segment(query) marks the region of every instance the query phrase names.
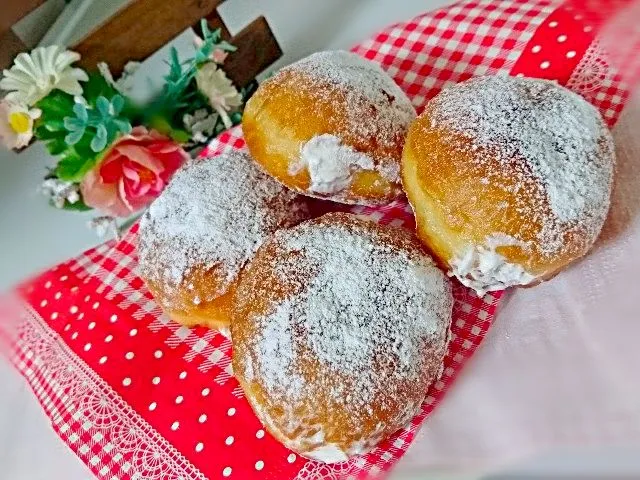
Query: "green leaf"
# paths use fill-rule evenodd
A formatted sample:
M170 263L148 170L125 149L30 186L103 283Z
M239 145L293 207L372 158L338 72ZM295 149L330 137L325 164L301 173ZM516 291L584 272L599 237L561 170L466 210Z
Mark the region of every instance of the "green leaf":
M173 46L170 50L170 59L169 63L170 69L168 76L166 78L167 82L176 81L182 74L182 66L179 60L177 49Z
M61 154L65 152L69 147L69 146L64 138L58 138L53 140L46 143L46 147L50 154L56 156Z
M63 138L68 145L74 145L78 143L82 137L84 135L85 131L84 129L76 129L78 130L73 130Z
M98 153L105 149L107 144L108 136L107 128L102 124L97 127L96 134L91 141L90 147L94 152Z
M102 116L103 117L109 117L110 115L110 103L105 96L101 96L96 99L96 107L99 112Z
M80 182L87 172L92 168L95 163L95 156L91 158L78 154L75 149L71 149L68 154L59 162L55 170L56 176L62 181Z
M66 131L62 125L63 129L53 131L48 128L48 125L40 125L35 128L35 135L38 140L46 141L66 136Z
M93 72L89 74L89 80L83 84L83 95L85 99L90 106L95 106L97 99L102 96L103 97L110 98L119 92L109 84L99 72Z
M201 29L203 33L203 36L206 38L211 35L211 32L210 32L207 20L204 18L202 18L200 23L201 25Z
M144 112L148 106L147 104L142 107L137 105L133 102L125 98L123 108L119 115L119 118L125 120L134 125L138 125L142 123L142 120Z
M83 158L93 160L97 158L98 154L92 150L90 145L93 138L93 134L85 134L77 144L71 147L76 154Z
M191 138L191 134L188 132L184 130L180 129L172 129L169 133L170 137L176 142L180 144L183 144L188 142Z
M47 131L52 132L62 132L65 130L64 121L62 120L50 120L43 125L42 125Z
M169 135L172 129L171 125L168 120L164 117L159 115L149 118L148 125L151 129L155 129L160 133L165 135Z
M195 55L195 59L196 63L200 64L205 62L208 60L209 54L206 53L208 52L203 52L202 50L198 50Z
M75 102L72 96L59 90L55 90L46 97L37 102L36 107L40 109L42 113L39 122L40 125L46 125L53 121L62 121L65 117L74 116L73 110Z
M87 109L85 105L81 103L75 103L73 107L73 111L76 117L84 123L86 123L88 119L88 114Z
M68 131L84 130L86 123L75 117L64 117L63 124L64 128Z
M215 45L215 48L220 49L224 51L230 52L234 52L237 51L237 47L231 44L226 41L221 41Z
M114 95L111 100L111 105L113 112L113 116L118 116L122 110L124 106L124 98L120 95Z
M132 129L132 124L128 121L117 118L112 120L112 123L115 125L119 132L126 134L130 133Z

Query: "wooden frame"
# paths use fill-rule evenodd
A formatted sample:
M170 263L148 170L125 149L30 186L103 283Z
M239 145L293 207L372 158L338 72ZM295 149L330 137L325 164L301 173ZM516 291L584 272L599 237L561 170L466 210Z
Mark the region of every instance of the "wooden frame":
M107 63L115 76L119 75L128 61L142 61L170 41L191 25L199 32L199 19L206 18L211 28L221 28L223 37L237 47L237 51L230 54L225 62L224 70L239 89L251 82L262 71L281 57L282 51L265 18L260 16L236 35L232 37L216 9L225 0L134 0L72 48L83 56L79 65L89 69L95 68L97 63L103 61Z
M94 70L99 62L106 62L115 76L120 75L128 61L142 61L166 44L190 26L201 36L200 21L204 17L212 30L220 27L223 38L238 48L228 55L224 65L225 72L239 89L255 80L256 76L282 56L282 51L265 18L261 16L253 21L235 36L231 35L216 9L225 0L134 0L71 48L82 55L79 64L86 69ZM11 29L11 25L46 0L18 0L9 2L10 23L4 31L0 28L0 68L11 64L15 56L25 49L24 44ZM0 27L4 26L4 17Z
M46 1L44 0L2 0L0 19L0 69L9 67L16 55L25 49L25 46L21 39L12 31L12 26L18 21Z
M216 9L225 0L133 0L100 26L71 48L82 55L79 65L87 69L95 69L98 62L106 62L115 76L119 75L128 61L142 61L192 25L198 33L200 19L206 18L211 29L221 28L223 37L237 47L237 51L230 54L225 62L224 70L238 88L244 87L255 79L257 75L282 56L282 51L265 18L261 16L253 21L235 36L231 35ZM11 25L41 4L45 0L3 0L8 2L6 9L3 2L2 21L0 25L0 65L9 66L14 56L25 48L23 44L11 29Z

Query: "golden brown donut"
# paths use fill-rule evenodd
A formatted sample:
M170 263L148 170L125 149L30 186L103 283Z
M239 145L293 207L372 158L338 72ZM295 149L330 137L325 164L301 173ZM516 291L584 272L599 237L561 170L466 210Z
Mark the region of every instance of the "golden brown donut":
M276 439L303 456L328 463L343 461L354 455L364 453L405 425L419 410L429 386L440 374L448 340L453 300L449 281L424 252L418 240L407 230L382 226L345 213L333 213L278 232L260 248L254 259L243 272L235 296L234 318L231 327L234 344L233 369L255 413Z
M401 193L399 174L402 149L408 126L417 114L406 95L378 65L368 61L353 53L342 51L328 51L314 54L284 69L263 83L247 104L242 123L245 140L253 157L267 172L288 187L307 195L344 203L377 204L387 203Z
M482 293L515 285L530 285L551 277L565 266L588 251L599 235L609 208L615 159L612 138L598 111L584 99L554 82L538 79L495 76L469 80L446 89L436 96L410 128L403 155L402 174L404 188L416 215L418 235L443 265L464 284Z
M187 326L204 325L225 331L229 324L232 294L239 273L265 239L281 226L293 224L304 217L305 209L294 193L286 189L258 169L246 154L234 151L217 156L191 162L177 172L162 194L154 201L140 222L138 253L141 275L157 302L172 319Z

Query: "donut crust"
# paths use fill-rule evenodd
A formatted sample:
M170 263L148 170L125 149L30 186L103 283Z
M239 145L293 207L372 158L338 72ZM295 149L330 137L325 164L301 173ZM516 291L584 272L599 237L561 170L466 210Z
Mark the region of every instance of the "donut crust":
M264 378L255 377L256 366L263 360L255 340L262 334L256 318L266 314L304 291L313 277L313 271L301 277L293 275L297 270L282 270L282 266L296 261L298 255L305 255L296 250L286 253L281 246L290 233L281 230L276 236L262 246L249 266L243 271L235 298L232 331L234 342L233 366L235 374L255 412L272 435L283 444L304 456L322 461L344 461L351 455L365 453L404 426L419 410L429 385L440 375L448 338L452 301L450 284L442 273L428 259L431 274L436 277L441 303L433 303L433 309L443 312L443 321L439 328L420 350L425 359L424 368L414 379L413 374L394 375L392 368L381 358L373 368L380 384L376 386L376 399L361 409L354 410L354 404L332 395L332 391L356 392L352 377L330 368L313 354L300 354L295 365L296 376L301 374L305 397L299 400L271 394ZM405 253L412 259L427 258L418 240L406 230L383 226L343 213L334 213L302 223L300 227L324 228L338 226L373 238L388 248ZM294 347L306 351L303 329L294 334ZM345 269L354 268L345 264Z
M265 171L286 186L304 195L336 201L341 203L375 205L388 203L402 193L398 175L404 141L409 122L382 129L377 124L386 117L391 117L391 102L403 101L412 109L406 95L402 101L393 96L404 96L400 90L389 96L389 111L368 99L364 93L352 88L347 95L343 89L303 69L297 69L295 64L262 83L246 105L242 122L245 141L253 157ZM368 157L376 165L374 169L357 168L352 171L350 184L341 191L330 193L317 192L312 189L311 175L306 167L296 168L296 163L300 161L302 148L312 139L324 135L330 135L337 138L342 145ZM353 126L354 117L359 118L358 123L368 126L359 130Z
M514 285L535 285L554 276L568 265L586 254L595 241L604 221L611 191L614 157L611 135L596 109L588 105L581 111L595 125L594 132L577 131L576 127L568 132L544 132L562 148L571 149L571 142L585 142L570 135L592 135L588 139L595 147L587 153L594 156L593 162L603 173L593 188L599 189L597 198L607 199L604 208L597 206L574 221L560 220L552 208L547 187L534 173L528 159L530 151L506 158L497 141L494 145L481 142L468 133L460 131L441 121L436 109L456 101L456 92L464 89L464 95L474 88L480 89L494 80L486 77L463 82L435 97L410 127L404 149L401 174L403 186L416 217L417 234L443 268L455 272L455 264L471 249L476 248L500 255L504 263L526 272L526 278ZM571 106L586 104L584 100L573 93L551 82L534 79L512 79L496 80L511 83L526 92L526 88L547 90ZM522 106L536 101L535 93L524 99L517 114L534 116L537 112L528 110ZM505 286L488 284L476 289L480 292L501 289ZM477 108L497 109L505 107L497 102ZM553 246L547 239L553 237ZM551 115L545 110L541 115ZM573 111L565 111L569 117Z

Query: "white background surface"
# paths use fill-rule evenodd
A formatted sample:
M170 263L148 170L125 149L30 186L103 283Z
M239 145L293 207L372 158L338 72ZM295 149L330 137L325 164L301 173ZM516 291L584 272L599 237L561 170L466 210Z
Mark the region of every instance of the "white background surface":
M95 235L85 227L85 219L91 217L54 210L35 192L47 165L53 165L40 144L19 155L0 150L0 251L2 255L0 266L0 290L39 270L75 254L97 243ZM348 47L390 23L405 20L417 14L450 2L443 0L347 0L228 0L220 10L232 31L237 31L260 13L267 17L286 55L278 64L285 64L316 50ZM39 406L20 377L0 361L0 479L61 479L70 480L92 478L91 474L62 443L51 429ZM517 410L516 404L512 411L475 411L469 399L480 377L473 372L503 358L507 365L510 357L500 357L515 347L509 336L519 333L504 325L508 317L534 321L545 287L551 299L559 284L551 284L538 289L515 293L506 305L496 325L467 372L440 407L396 471L396 476L405 478L413 472L417 479L438 452L447 450L447 445L433 438L433 433L447 427L448 415L452 412L459 416L466 406L469 417L486 417L485 422L475 423L490 430L493 423L497 432L518 428L510 423L509 415ZM541 472L591 474L597 478L614 472L640 472L639 449L600 446L596 449L557 452L526 462L520 462L520 470L536 475ZM157 79L161 74L161 60L155 57L141 74ZM453 434L469 437L470 449L479 437L476 432L462 429ZM495 383L514 381L512 377L496 372ZM639 311L629 296L629 314ZM456 458L441 458L449 466L457 464ZM485 448L508 449L508 445L491 445ZM182 37L180 44L187 45L190 37ZM468 473L481 467L467 466ZM505 399L498 399L496 405L503 405ZM514 402L522 402L522 398L514 397ZM500 478L514 478L512 473ZM486 388L493 387L489 378Z

